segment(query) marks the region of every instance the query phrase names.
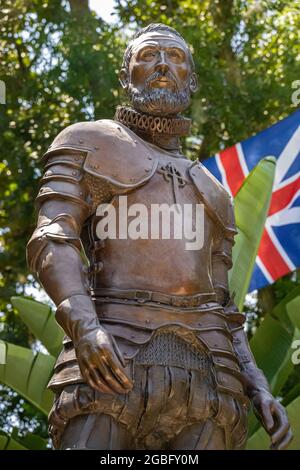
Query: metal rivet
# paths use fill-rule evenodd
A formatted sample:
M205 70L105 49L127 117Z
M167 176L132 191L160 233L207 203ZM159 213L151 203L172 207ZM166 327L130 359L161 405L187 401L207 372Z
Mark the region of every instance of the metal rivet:
M75 175L78 173L76 171L72 171L72 175L76 176Z
M83 192L80 192L79 195L82 196L83 196Z
M147 318L145 322L148 324L150 323L150 320L148 319Z
M150 169L145 169L145 172L148 173L150 172Z
M153 160L151 159L153 158L148 156L148 160Z
M84 142L83 139L79 139L79 143L82 144Z

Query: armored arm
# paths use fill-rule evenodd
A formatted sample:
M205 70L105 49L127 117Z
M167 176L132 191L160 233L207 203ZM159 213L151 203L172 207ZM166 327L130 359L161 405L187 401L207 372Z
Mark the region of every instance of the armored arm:
M57 306L56 319L73 342L82 375L87 383L105 393L123 393L129 390L132 385L123 372L122 357L112 337L100 326L93 301L90 297L88 290L89 286L80 235L84 223L91 213L92 208L90 187L85 178L83 168L86 153L80 149L59 147L47 152L45 160L45 172L41 181L41 186L36 200L39 207L39 213L37 227L27 245L27 257L30 268L37 273L40 281L48 294Z
M42 178L39 192L36 201L39 211L37 226L27 246L27 260L32 271L37 272L39 279L47 292L56 305L73 295L80 295L87 296L88 284L82 258L82 250L80 236L83 224L90 212L90 207L88 203L88 188L84 182L81 167L84 156L74 153L65 156L62 150L59 154L50 156L45 165L45 172Z
M212 277L219 303L223 306L228 319L228 326L233 338L232 341L235 352L238 358L242 375L244 382L245 392L252 402L255 413L268 433L270 434L272 442L271 448L282 449L288 445L292 436L287 416L285 410L282 406L271 394L269 386L262 370L258 368L253 355L250 349L247 337L243 325L245 316L241 314L230 296L228 281L228 271L232 265L232 247L234 243L234 237L236 233L234 219L234 213L231 203L228 203L228 212L225 226L217 231L214 242L212 252Z

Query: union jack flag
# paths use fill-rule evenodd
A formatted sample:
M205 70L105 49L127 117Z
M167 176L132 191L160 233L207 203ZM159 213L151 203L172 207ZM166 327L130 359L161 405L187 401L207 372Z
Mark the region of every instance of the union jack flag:
M205 161L204 164L225 187L230 194L234 197L248 174L258 163L261 159L267 156L274 156L277 160L275 178L270 206L249 289L250 292L272 283L277 279L300 266L300 109L286 118L280 121L271 127L244 141L222 151Z

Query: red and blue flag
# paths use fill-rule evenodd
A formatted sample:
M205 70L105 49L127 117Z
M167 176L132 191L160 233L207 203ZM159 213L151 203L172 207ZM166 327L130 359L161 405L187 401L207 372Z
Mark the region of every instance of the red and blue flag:
M273 282L282 276L300 267L300 109L271 127L244 141L222 151L205 161L204 164L225 187L230 194L234 197L249 173L263 157L272 156L276 158L276 170L270 207L258 253L249 291L253 291Z

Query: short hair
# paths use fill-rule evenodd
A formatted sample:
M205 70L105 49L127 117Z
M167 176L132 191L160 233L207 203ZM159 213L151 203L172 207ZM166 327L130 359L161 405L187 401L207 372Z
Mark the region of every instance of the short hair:
M144 34L151 32L158 32L162 31L162 32L166 31L178 37L183 41L186 46L187 50L188 50L191 63L193 70L195 69L194 61L189 47L185 40L177 30L170 26L166 25L162 23L152 23L147 26L141 29L134 35L126 49L124 53L122 67L128 70L130 61L132 56L133 42L138 38Z

